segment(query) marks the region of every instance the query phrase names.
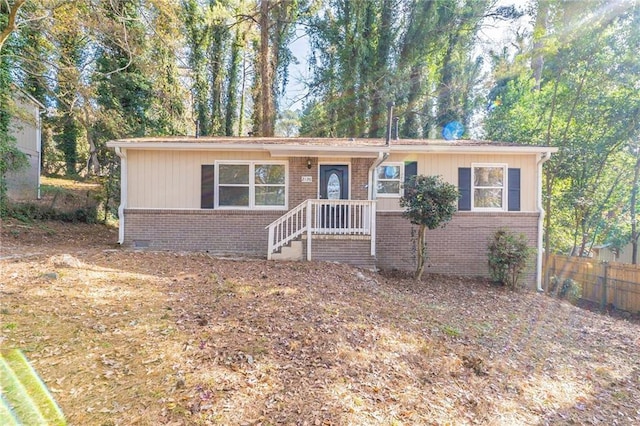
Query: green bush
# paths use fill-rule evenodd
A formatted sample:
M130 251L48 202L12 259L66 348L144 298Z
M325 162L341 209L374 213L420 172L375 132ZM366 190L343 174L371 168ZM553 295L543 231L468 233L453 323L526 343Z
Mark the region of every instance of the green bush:
M520 280L525 271L532 254L534 250L528 246L528 241L525 235L521 233L515 233L507 229L501 228L495 232L489 243L488 252L488 258L489 268L492 279L496 282L509 287L515 290L520 284Z
M10 204L7 209L7 216L11 217L26 223L44 220L56 220L66 222L97 223L98 219L98 211L96 206L88 206L74 210L69 212L59 211L49 206L45 206L31 203Z
M560 278L554 275L550 278L549 283L549 287L548 292L551 294L556 294L556 291L557 293L560 282Z
M568 278L563 281L562 286L559 291L558 294L559 297L564 298L572 302L576 302L581 296L581 286L577 282L570 278Z

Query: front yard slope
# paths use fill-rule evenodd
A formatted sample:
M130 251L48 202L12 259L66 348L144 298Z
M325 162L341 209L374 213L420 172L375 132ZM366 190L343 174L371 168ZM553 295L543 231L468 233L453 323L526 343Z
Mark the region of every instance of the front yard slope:
M56 399L70 424L125 425L259 424L360 425L469 424L630 424L639 422L640 327L634 323L592 313L540 294L510 292L478 280L427 275L421 283L402 276L379 275L332 263L284 263L255 260L214 259L205 254L129 251L115 248L113 230L99 226L78 226L72 239L66 226L49 223L29 229L2 226L0 340L2 348L21 348ZM33 244L40 232L47 236L46 249Z

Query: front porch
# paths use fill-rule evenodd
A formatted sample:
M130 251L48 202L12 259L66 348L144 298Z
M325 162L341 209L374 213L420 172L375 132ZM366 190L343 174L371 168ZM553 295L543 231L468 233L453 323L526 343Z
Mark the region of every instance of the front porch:
M351 259L352 263L375 267L374 260L376 249L376 202L371 200L346 200L310 199L303 202L267 226L268 232L267 259L298 260L328 260L343 261Z

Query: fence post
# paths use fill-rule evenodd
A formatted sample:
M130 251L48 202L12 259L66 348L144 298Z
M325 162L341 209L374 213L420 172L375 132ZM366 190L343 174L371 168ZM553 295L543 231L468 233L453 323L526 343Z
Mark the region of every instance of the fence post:
M600 309L603 313L606 309L607 303L607 293L608 277L608 273L609 265L607 261L602 262L603 268L603 275L602 290L600 306Z

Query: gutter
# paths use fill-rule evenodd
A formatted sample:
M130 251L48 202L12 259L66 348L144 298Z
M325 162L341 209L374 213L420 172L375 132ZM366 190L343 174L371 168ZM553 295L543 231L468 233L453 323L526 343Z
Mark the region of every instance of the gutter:
M540 158L537 163L538 174L537 193L537 210L539 214L538 223L537 248L536 273L536 286L538 292L543 292L544 290L542 286L542 275L543 251L543 230L545 213L542 202L542 167L545 162L549 160L551 156L551 152L545 152L540 154Z
M124 210L126 206L127 194L127 159L126 150L124 150L120 147L115 147L115 152L117 156L121 158L121 180L120 184L121 194L121 202L118 208L119 227L119 235L118 244L123 244L124 242L125 218L124 214Z
M38 156L38 162L37 171L38 175L37 180L37 199L41 200L41 192L42 186L41 181L41 177L42 169L41 171L42 157L43 153L42 152L42 115L45 111L42 109L38 109L36 121L36 145ZM41 105L37 100L38 105Z

